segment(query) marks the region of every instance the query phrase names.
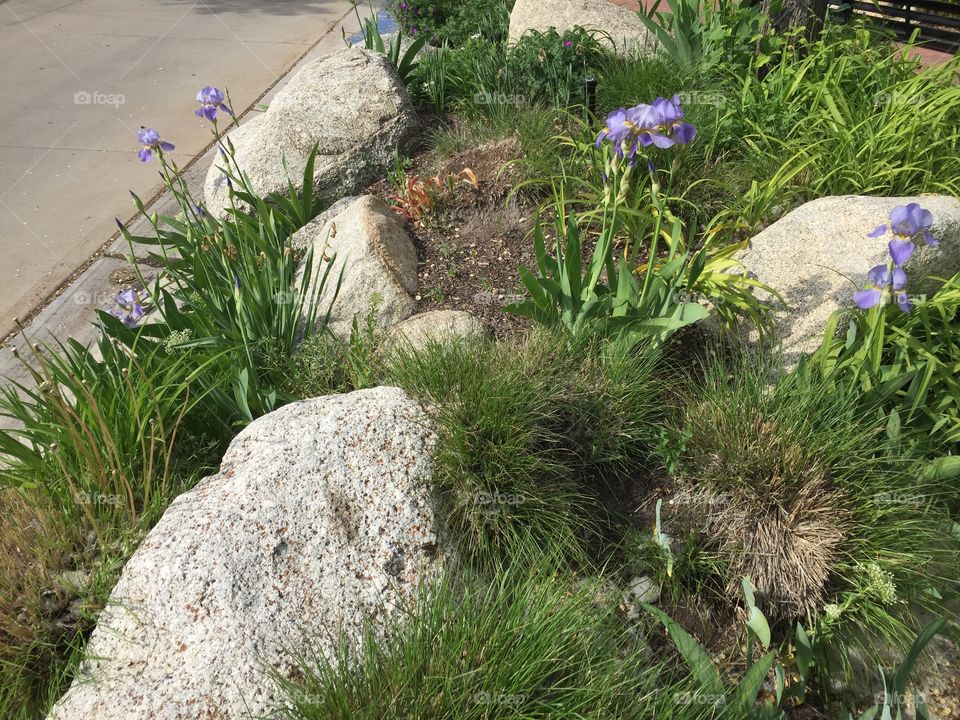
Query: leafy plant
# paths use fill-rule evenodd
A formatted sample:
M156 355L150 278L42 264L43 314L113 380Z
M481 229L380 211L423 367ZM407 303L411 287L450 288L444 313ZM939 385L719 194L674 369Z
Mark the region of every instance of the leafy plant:
M543 31L528 31L509 49L505 71L513 88L513 93L524 97L526 103L545 103L548 107L565 108L586 103L585 84L586 78L592 76L610 53L603 43L603 37L582 28L577 27L561 33L554 29Z
M416 175L404 176L397 179L399 183L398 192L387 197L393 202L392 208L409 221L418 222L423 220L434 211L435 202L439 193L444 192L448 194L453 192L460 181L474 188L478 188L476 176L470 168L464 168L458 173L448 173L445 177L435 176L428 178L421 178Z
M437 110L455 109L469 116L487 116L502 112L504 108L521 109L540 106L560 109L585 102L585 77L592 75L609 54L598 37L581 27L559 33L553 29L543 32L528 32L514 44L492 43L481 38L471 38L459 47L444 46L424 58L419 69L415 91L423 97L428 98Z
M386 56L397 71L398 76L404 85L409 85L414 71L418 63L417 56L428 40L428 36L423 34L416 38L404 49L403 44L403 32L401 28L386 44L380 31L377 13L370 4L370 17L361 20L356 2L353 7L358 21L361 25L365 49L374 50Z
M810 368L832 382L853 384L861 391L863 404L882 414L891 435L899 436L902 427L915 430L914 438L936 438L950 444L960 443L960 386L958 362L960 355L960 332L957 319L960 312L960 274L950 279L930 298L916 299L910 313L903 313L895 304L879 305L865 312L854 309L841 309L834 313L826 327L822 346L809 362ZM838 336L837 331L846 321L847 332Z
M336 282L334 300L341 280L330 276L334 258L322 250L315 263L313 247L302 250L291 247L290 236L317 214L313 194L313 171L317 150L315 146L306 163L301 192L290 183L287 196L257 197L250 189L252 184L235 162L229 139L223 143L224 172L231 180L231 205L224 220L216 220L194 201L184 183L160 156L168 186L180 205L182 217L149 216L155 236L134 236L120 228L132 248L134 243L155 248L150 257L163 268L156 281L149 285L149 294L161 320L132 330L109 318L103 327L114 338L130 347L142 338L168 343L170 336L180 339L176 347L217 359L217 372L196 377L198 385L217 407L219 416L233 423L247 422L290 399L277 395L282 378L269 374L277 356L289 355L304 338L325 327L333 299L322 316L318 300L328 283ZM223 390L224 380L233 392Z
M644 603L643 608L663 625L689 668L697 687L689 701L719 710L724 717L737 718L755 717L757 698L761 687L776 658L776 652L767 652L759 661L753 662L748 643L747 669L740 681L730 689L725 686L720 672L700 643L666 613L652 605ZM744 579L744 587L749 599L749 579Z
M718 4L699 0L667 0L668 11L660 11L661 0L657 0L653 5L638 12L639 18L656 39L659 48L677 67L688 70L697 67L708 68L716 64L742 62L748 55L752 60L753 50L751 43L765 40L759 32L766 18L760 6L738 0L722 0Z
M698 64L704 56L707 43L705 17L710 5L702 0L667 0L668 12L657 11L662 3L658 0L649 9L638 11L638 16L651 34L656 38L658 46L680 67L691 68Z
M566 205L561 192L555 191L555 258L547 254L541 225L538 220L534 234L538 275L523 267L519 275L530 296L527 300L507 306L508 311L526 316L544 325L561 328L575 335L590 330L630 343L646 338L660 344L682 327L702 319L709 313L700 303L685 301L683 290L696 284L708 258L703 249L693 254L686 249L681 222L669 213L656 181L651 182L649 206L642 212L623 211L635 220L629 227L633 234L614 250L623 227L620 210L628 194L640 144L667 147L692 141L696 129L681 120L683 113L677 100L658 99L652 104L611 112L597 142L610 139L603 147L608 181L600 211L600 230L587 265L583 267L580 230L575 216L565 217ZM661 243L666 245L665 258L659 255ZM646 262L641 263L641 252L646 252ZM642 281L635 270L642 271Z
M899 720L905 717L904 713L908 712L907 693L911 674L916 663L931 640L945 628L947 620L940 618L929 623L918 635L903 661L890 678L879 668L883 684L883 700L870 707L859 716L858 720L873 720L878 716L884 720L895 718ZM920 720L926 720L930 718L922 693L913 693L913 716Z
M411 36L426 37L431 44L438 45L447 43L457 48L473 37L483 37L486 41L502 42L506 40L510 11L513 5L513 0L475 0L469 3L457 2L453 0L390 0L387 7L391 15L396 18L401 28Z

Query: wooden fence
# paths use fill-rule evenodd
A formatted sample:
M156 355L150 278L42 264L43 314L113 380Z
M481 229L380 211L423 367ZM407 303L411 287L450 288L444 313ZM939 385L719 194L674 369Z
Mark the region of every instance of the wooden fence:
M893 30L899 38L904 39L910 36L915 30L919 30L919 37L932 49L956 54L960 48L960 0L912 0L908 2L896 0L852 0L848 2L830 2L831 11L842 16L852 13L874 19Z

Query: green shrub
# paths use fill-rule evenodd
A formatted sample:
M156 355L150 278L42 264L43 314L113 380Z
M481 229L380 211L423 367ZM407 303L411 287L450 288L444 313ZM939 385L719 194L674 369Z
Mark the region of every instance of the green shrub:
M439 111L454 109L468 115L487 115L506 106L521 109L540 106L563 108L583 104L585 100L585 78L593 74L609 54L598 36L581 28L576 28L560 34L555 30L526 33L516 44L509 46L504 42L491 42L483 38L470 38L460 47L443 47L423 58L417 70L416 96L422 101L428 101Z
M511 74L516 93L526 96L529 103L541 102L554 107L564 108L585 104L585 79L593 74L610 53L596 33L577 27L559 34L554 28L544 32L530 31L524 34L510 50L506 72Z
M603 353L593 342L573 343L546 333L536 333L529 338L496 345L480 342L458 343L446 347L432 346L419 356L400 351L384 381L401 386L424 401L442 437L436 455L435 481L451 533L465 556L483 564L501 559L521 538L523 547L564 547L571 558L582 558L583 532L596 523L596 499L601 489L615 485L644 466L652 438L651 423L657 411L657 385L652 373L656 357L648 351Z
M362 642L362 663L354 662L345 644L335 658L324 658L318 653L300 663L301 680L278 679L286 697L276 716L289 719L388 718L471 720L502 718L610 718L668 717L681 719L711 716L703 705L683 702L692 684L669 676L642 646L641 639L623 627L616 610L616 597L592 579L579 583L556 573L554 565L544 560L533 570L508 566L495 578L482 578L469 573L464 577L448 578L421 593L416 607L394 615L382 638L368 630Z
M397 20L403 32L414 37L426 35L432 44L437 45L444 43L457 47L478 36L493 42L506 42L510 11L513 5L512 0L473 0L469 2L455 2L451 0L390 0L386 8Z

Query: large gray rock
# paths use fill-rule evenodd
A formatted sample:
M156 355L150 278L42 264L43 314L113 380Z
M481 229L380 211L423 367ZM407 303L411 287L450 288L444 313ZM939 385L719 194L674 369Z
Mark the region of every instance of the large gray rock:
M786 363L792 365L803 355L814 351L819 347L828 318L836 309L853 306L852 294L866 285L868 272L873 266L886 262L889 237L873 238L866 237L876 226L884 222L893 206L917 202L934 215L933 234L942 242L939 248L928 247L921 240L915 253L905 267L910 281L907 289L912 293L931 293L941 284L927 276L949 277L960 270L960 200L952 197L930 196L886 198L862 196L839 196L822 198L804 204L756 235L739 258L749 273L781 293L786 304L775 303L774 323L783 346Z
M316 650L329 657L339 632L344 632L354 648L365 619L378 628L396 606L415 600L418 583L434 576L441 562L430 489L432 449L436 440L418 404L397 388L381 388L293 403L252 423L234 439L218 472L176 499L128 563L90 640L80 675L48 717L58 720L227 720L262 716L277 699L265 668L287 675L295 666L293 654Z
M416 251L399 218L382 199L372 196L362 196L353 200L335 205L334 211L322 214L295 233L291 240L294 247L312 247L314 251L315 282L323 255L333 259L334 265L319 296L319 307L324 314L334 296L338 277L343 276L330 316L330 328L339 338L349 338L354 317L362 324L373 309L377 324L385 328L411 316L416 306L414 295L418 286ZM302 275L296 281L303 282Z
M390 328L388 332L388 342L416 352L424 350L431 342L442 343L461 338L481 338L488 334L488 329L481 320L467 311L447 310L435 310L414 315Z
M527 32L533 30L542 32L554 28L560 33L578 27L599 31L608 35L615 51L621 55L648 54L654 51L656 42L639 18L636 12L618 6L607 0L517 0L511 13L509 29L509 41L514 44Z
M234 147L236 164L247 175L256 194L287 193L288 177L300 191L308 157L315 143L320 147L314 170L315 195L319 199L331 202L342 196L356 192L383 175L398 148L412 131L417 120L405 88L388 60L382 54L355 47L345 49L307 64L279 91L263 115L251 119L228 136ZM228 184L221 170L225 161L218 153L206 176L204 191L208 211L221 218L228 203Z

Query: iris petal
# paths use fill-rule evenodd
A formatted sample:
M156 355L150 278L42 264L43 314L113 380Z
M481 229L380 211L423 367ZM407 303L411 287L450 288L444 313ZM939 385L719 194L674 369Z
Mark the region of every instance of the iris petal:
M911 256L915 249L915 245L910 240L891 240L888 245L890 255L896 265L903 265Z
M880 302L883 293L878 289L874 289L861 290L854 294L853 298L856 305L861 309L865 310L875 306Z
M868 279L877 287L884 287L890 283L890 272L889 267L885 264L874 266L867 274Z
M899 293L896 297L896 301L901 310L905 313L909 314L912 308L912 304L908 297L906 293Z
M892 285L894 290L899 290L905 287L907 280L907 276L904 270L899 267L895 267L892 274Z

